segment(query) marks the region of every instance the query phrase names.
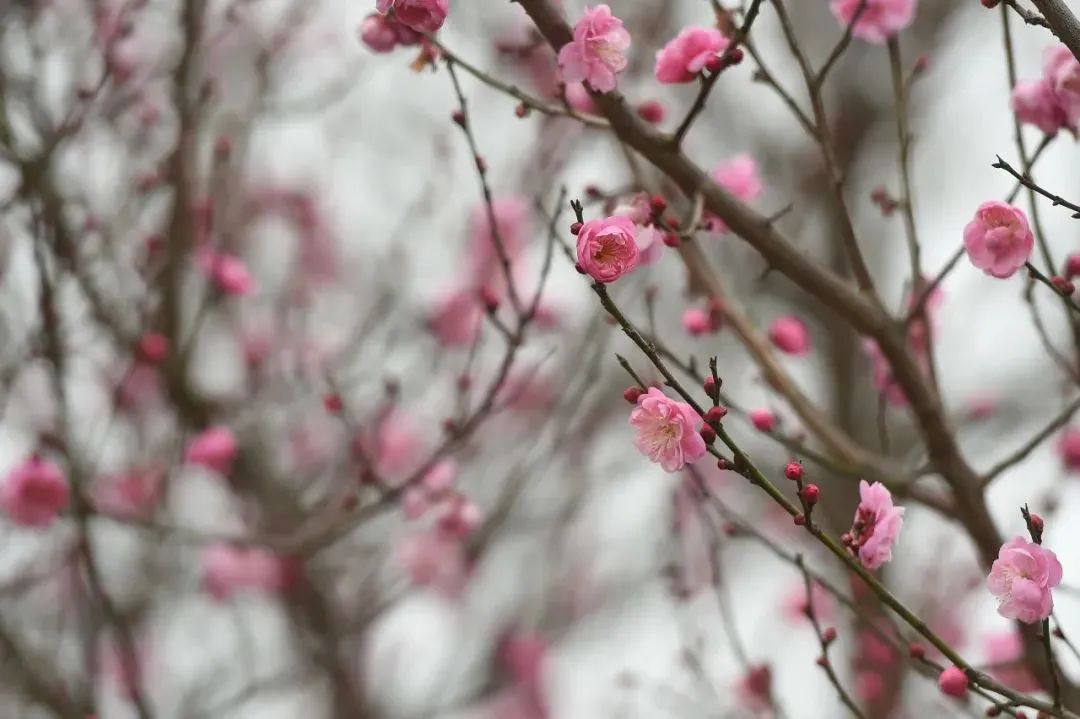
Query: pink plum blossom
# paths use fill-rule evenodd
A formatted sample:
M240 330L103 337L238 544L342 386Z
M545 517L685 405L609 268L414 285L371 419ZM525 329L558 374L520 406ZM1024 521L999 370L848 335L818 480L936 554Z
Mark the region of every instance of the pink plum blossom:
M235 435L232 430L224 426L214 426L205 430L190 440L185 451L185 460L189 463L205 467L221 474L228 474L238 454L238 443Z
M1060 584L1062 577L1062 568L1054 552L1021 537L1016 537L1002 546L987 579L987 589L999 600L998 613L1003 617L1027 623L1035 623L1048 617L1053 609L1052 589Z
M1062 433L1058 441L1057 447L1063 463L1070 472L1080 472L1080 427L1067 427Z
M1018 82L1013 89L1011 99L1011 106L1020 122L1036 126L1047 135L1052 135L1068 125L1068 118L1058 101L1057 95L1045 79Z
M586 9L584 14L574 27L573 40L559 49L558 60L562 80L566 83L586 82L596 92L607 93L616 87L616 74L624 70L628 64L624 52L630 47L631 39L621 20L612 15L608 5L601 4Z
M1024 266L1031 254L1034 244L1034 238L1025 215L1020 209L1001 201L988 201L979 206L974 217L964 229L964 246L973 265L992 277L999 278L1009 277L1018 269Z
M287 590L295 583L299 568L294 561L257 547L243 547L225 543L218 543L205 548L201 557L203 588L216 600L223 601L241 593L249 592L253 593L274 594Z
M745 203L750 203L759 198L764 190L764 184L760 176L756 161L750 154L743 153L716 166L710 176L724 189L737 199ZM726 232L728 228L724 222L717 217L711 215L708 219L711 230L718 233Z
M512 195L494 197L490 209L486 203L481 203L472 210L469 221L468 265L471 279L475 287L491 287L493 278L502 278L501 261L498 248L500 243L507 260L513 264L526 246L530 234L531 212L528 202L523 198ZM492 215L497 232L493 232L491 220Z
M449 9L449 0L378 0L377 9L381 14L386 14L393 10L394 19L420 33L433 33L439 30L448 15Z
M477 339L480 330L484 310L477 292L469 288L459 289L446 290L436 297L428 308L425 325L443 347L467 347Z
M796 317L788 315L777 318L770 326L768 333L770 341L779 349L785 353L798 356L806 355L810 350L811 339L806 324Z
M679 471L687 464L695 463L706 454L706 444L699 433L704 421L688 404L669 398L657 388L651 387L648 392L641 395L637 401L637 407L631 412L630 423L638 432L634 441L635 447L643 454L669 472Z
M878 569L892 559L892 548L898 537L902 527L904 508L894 506L891 494L885 486L878 482L869 485L865 480L860 480L860 502L856 510L851 530L843 536L844 543L858 558L865 568Z
M217 251L207 248L202 248L197 254L196 259L199 267L207 278L215 285L220 292L227 295L246 295L252 293L255 288L255 282L246 265L241 258L231 254Z
M468 564L464 546L460 541L437 530L431 530L406 537L397 546L397 558L412 583L416 586L430 588L448 597L457 596L468 582Z
M34 455L15 466L6 476L0 488L0 508L13 523L27 527L44 527L52 523L60 512L67 507L69 499L69 489L67 480L61 468L52 461Z
M955 666L951 666L942 671L939 677L938 684L942 693L948 696L957 697L963 697L967 690L969 681L963 670Z
M726 50L730 43L729 39L716 28L692 26L684 29L658 52L656 57L655 76L658 82L666 84L691 83L713 58L718 58Z
M988 673L1002 683L1017 691L1026 692L1039 691L1039 683L1023 663L1023 642L1020 635L1014 628L989 635L984 640L985 661L989 666Z
M1075 132L1080 124L1080 62L1064 44L1056 44L1047 49L1043 63L1043 76L1065 118L1065 125Z
M856 20L852 34L858 38L874 44L882 44L910 25L914 17L917 4L916 0L867 0L865 8ZM830 8L834 16L845 26L850 25L862 4L863 0L832 0Z
M771 432L777 427L778 419L776 415L772 410L765 408L759 408L749 412L749 418L751 423L758 431L765 432Z
M640 251L637 244L637 232L633 223L626 217L613 216L586 222L580 229L577 240L577 258L579 266L589 275L599 282L610 283L635 269L640 262Z
M690 335L695 337L703 335L711 331L712 327L710 320L709 313L700 307L690 307L685 310L682 319L682 323L684 328Z
M398 45L398 37L391 20L385 16L377 13L372 13L363 20L358 31L359 38L368 48L377 53L389 53Z

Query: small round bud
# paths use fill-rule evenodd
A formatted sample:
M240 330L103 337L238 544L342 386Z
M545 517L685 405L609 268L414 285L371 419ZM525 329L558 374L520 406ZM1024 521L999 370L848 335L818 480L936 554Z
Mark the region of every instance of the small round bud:
M574 267L576 272L583 275L587 274L583 267L578 263L575 263Z
M712 444L716 439L716 433L714 429L708 425L704 425L700 430L700 434L705 442L708 444Z
M676 230L680 229L682 223L676 218L672 217L668 217L664 219L666 223L671 229Z
M728 462L725 458L720 458L717 462L717 468L721 470L727 470L731 468Z
M804 526L806 523L806 517L802 513L798 513L793 516L793 521L796 526Z
M461 110L454 110L451 116L454 123L464 128L466 122L466 118L464 114Z
M500 301L497 295L489 288L483 288L480 292L480 298L487 312L493 313L499 308Z
M639 117L649 123L656 124L662 122L665 116L664 106L658 101L652 100L641 103L636 110Z
M529 109L527 105L523 103L521 103L515 107L515 115L519 118L525 118L529 113Z
M644 392L636 386L631 386L624 389L623 396L626 401L632 404L636 404L639 398Z
M800 492L801 497L808 507L813 507L819 501L820 495L820 490L818 486L814 484L807 484Z
M815 661L817 665L824 668L824 667L828 666L828 661L827 657L823 656L819 656Z
M737 65L743 61L745 56L744 52L741 48L737 47L728 51L725 55L725 67L729 67Z
M705 393L710 397L715 397L718 390L717 382L714 377L710 375L705 378L703 385Z
M668 206L666 199L660 195L655 195L650 198L649 203L650 209L654 217L659 217L664 213Z
M711 423L718 423L725 417L728 411L726 407L720 406L716 406L708 409L705 415L706 420Z
M909 645L908 651L909 655L912 659L919 660L925 658L925 648L921 644L914 642Z
M827 627L822 634L822 639L825 644L830 644L837 639L837 630L833 627Z
M665 233L662 241L665 246L673 248L677 247L681 244L681 240L678 234L672 233Z
M580 222L574 222L570 227L571 234L577 236L580 232L584 224Z
M716 73L722 70L724 67L723 61L721 57L715 55L706 62L705 67L710 73Z
M143 361L150 364L159 364L165 360L168 354L169 348L169 339L162 334L157 332L148 332L138 339L137 350L138 357Z
M792 481L798 481L804 476L804 470L802 465L799 461L791 460L785 467L785 476Z
M953 666L947 668L940 674L938 682L940 690L948 696L957 697L963 697L967 690L969 681L965 673L958 667Z
M982 5L987 8L995 8L999 4L999 0L981 0Z
M335 414L340 413L343 409L343 402L340 396L336 393L327 393L323 398L323 404L325 409L329 412Z
M1056 275L1051 278L1052 285L1064 296L1071 296L1075 291L1075 286L1073 282L1060 275Z
M1030 513L1030 523L1032 528L1040 537L1044 531L1045 524L1041 516L1035 513Z

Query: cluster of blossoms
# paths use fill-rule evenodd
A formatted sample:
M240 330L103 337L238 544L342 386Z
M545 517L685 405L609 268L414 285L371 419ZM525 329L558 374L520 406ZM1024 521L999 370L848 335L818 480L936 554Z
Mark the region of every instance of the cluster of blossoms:
M1012 93L1012 108L1021 122L1035 126L1048 135L1052 135L1065 128L1076 134L1080 128L1080 63L1065 45L1058 44L1050 47L1045 51L1042 78L1018 82Z
M374 52L387 53L399 46L410 46L420 44L424 35L437 32L444 23L449 11L449 0L377 0L377 12L370 15L362 22L359 32L360 39Z

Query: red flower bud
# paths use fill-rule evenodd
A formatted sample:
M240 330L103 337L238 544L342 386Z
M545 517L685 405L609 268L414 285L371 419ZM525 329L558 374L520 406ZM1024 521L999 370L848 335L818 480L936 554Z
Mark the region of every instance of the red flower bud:
M626 401L632 404L636 404L639 398L644 393L641 389L635 386L630 386L623 391L623 396Z
M785 476L792 481L798 481L803 477L804 473L802 464L798 461L792 460L785 466Z

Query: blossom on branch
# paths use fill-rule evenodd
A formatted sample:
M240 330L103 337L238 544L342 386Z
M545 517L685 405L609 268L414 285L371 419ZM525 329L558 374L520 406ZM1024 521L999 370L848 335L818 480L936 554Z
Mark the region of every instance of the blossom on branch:
M678 84L692 82L706 67L710 60L717 58L726 50L731 41L717 29L709 27L689 27L684 29L658 52L656 57L655 76L658 82L666 84Z
M595 91L605 93L614 90L616 86L616 75L627 67L628 62L624 54L631 44L631 38L620 19L612 15L609 7L605 3L587 9L574 28L572 41L561 48L558 55L558 61L562 81L567 84L585 82Z
M860 502L856 510L851 530L842 536L842 541L867 569L878 569L892 559L892 548L899 535L903 523L904 508L894 506L890 491L878 481L871 485L862 479L860 485Z
M980 205L973 219L964 229L964 245L969 258L974 266L995 278L1008 278L1028 261L1034 246L1034 238L1025 214L1019 209L1001 201L988 201Z
M632 411L629 422L638 432L634 442L636 448L643 454L669 472L679 471L687 464L695 463L706 454L706 444L699 433L704 421L689 404L671 399L656 387L652 387L638 398L636 408Z
M832 0L830 7L833 14L843 25L848 26L855 20L852 36L874 44L884 44L887 40L908 27L914 18L917 2L913 0ZM865 7L859 12L865 1Z
M987 589L999 600L998 613L1003 617L1031 624L1047 618L1053 610L1053 599L1050 590L1059 585L1062 578L1062 567L1054 552L1021 537L1016 537L1002 546L987 579Z

